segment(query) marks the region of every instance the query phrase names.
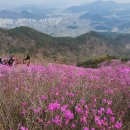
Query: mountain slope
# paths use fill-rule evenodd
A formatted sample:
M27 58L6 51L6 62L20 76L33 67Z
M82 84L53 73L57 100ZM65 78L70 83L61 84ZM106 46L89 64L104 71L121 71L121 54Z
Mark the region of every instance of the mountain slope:
M63 60L67 61L68 62L75 62L77 58L78 59L84 59L92 55L101 55L105 54L116 55L122 54L123 55L129 55L130 47L130 34L124 34L115 36L113 39L110 34L108 38L105 35L94 32L90 32L82 35L75 38L67 37L53 37L43 33L37 31L31 28L25 27L18 27L13 29L8 30L0 29L0 54L5 53L25 53L29 52L30 54L35 55L40 54L41 56L48 57L54 59L58 59L59 57Z

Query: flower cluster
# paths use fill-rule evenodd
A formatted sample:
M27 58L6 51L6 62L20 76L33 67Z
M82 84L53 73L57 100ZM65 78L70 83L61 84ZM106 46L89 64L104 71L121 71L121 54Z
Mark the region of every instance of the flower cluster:
M0 105L1 103L0 112L0 128L14 130L18 129L23 130L49 129L64 130L72 129L87 130L120 130L123 128L130 129L130 126L127 125L129 121L129 117L127 117L128 109L130 99L130 69L129 65L122 65L102 67L97 69L83 68L72 66L54 64L50 64L47 66L35 65L16 67L0 66Z

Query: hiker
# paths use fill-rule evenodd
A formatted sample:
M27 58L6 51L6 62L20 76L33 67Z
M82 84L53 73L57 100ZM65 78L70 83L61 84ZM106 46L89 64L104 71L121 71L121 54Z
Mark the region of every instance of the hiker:
M19 59L15 58L14 59L13 65L17 65L18 64L18 60Z
M30 64L30 57L28 53L25 59L23 59L23 65L25 60L26 61L28 62L26 63L28 67Z
M7 59L3 59L3 65L7 65L8 64L8 60Z
M0 64L3 64L2 58L0 58Z
M13 56L14 55L10 55L10 57L8 61L8 65L12 66L14 61Z

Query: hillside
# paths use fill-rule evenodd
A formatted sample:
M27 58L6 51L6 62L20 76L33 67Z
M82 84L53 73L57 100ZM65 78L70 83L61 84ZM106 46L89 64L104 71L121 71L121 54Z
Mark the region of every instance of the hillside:
M115 34L115 37L113 37L113 33L111 36L110 33L107 37L107 33L102 33L90 32L82 35L75 38L67 37L53 37L49 35L39 32L31 28L25 27L18 27L16 28L7 30L5 29L0 29L0 54L7 54L14 53L12 54L19 53L24 54L28 52L32 55L37 56L35 55L39 55L42 57L47 57L55 60L59 60L63 62L69 62L73 63L77 61L76 60L80 59L84 59L87 57L94 55L101 55L105 54L116 55L129 55L130 49L130 34Z
M86 68L77 67L72 65L70 66L62 64L50 64L46 66L32 64L29 66L12 66L12 67L0 65L0 102L1 106L0 109L1 112L0 117L0 129L3 130L54 130L107 130L130 130L130 123L129 125L130 118L129 101L130 97L129 93L130 87L130 62L127 64L119 64L115 66L104 67L96 69L89 68L85 69Z

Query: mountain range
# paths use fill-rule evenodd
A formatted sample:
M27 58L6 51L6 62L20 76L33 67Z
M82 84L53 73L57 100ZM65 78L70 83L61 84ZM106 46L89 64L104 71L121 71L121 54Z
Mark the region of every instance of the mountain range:
M101 32L99 33L92 31L88 33L82 35L75 38L69 37L53 37L47 34L43 33L42 33L31 28L25 27L16 27L18 28L10 29L0 29L0 54L8 54L12 53L14 54L18 53L22 54L29 53L33 56L35 56L39 55L42 57L46 57L50 58L54 60L59 60L59 59L64 62L73 63L74 63L79 59L84 59L87 57L97 55L95 56L106 54L117 56L129 56L130 54L130 34L115 33L107 32Z
M82 34L86 33L92 30L94 31L101 32L109 31L114 32L130 33L130 3L118 3L111 1L104 1L101 0L93 2L86 4L77 6L73 6L65 9L59 8L46 8L45 6L41 5L42 6L36 5L26 5L12 9L8 10L1 10L0 13L0 27L9 28L11 28L21 26L27 26L48 34L54 36L71 36L75 37ZM23 21L17 22L18 19L25 19L23 18L30 19L34 19L37 21L33 22ZM13 19L13 22L8 21L5 19ZM39 22L39 20L42 19L42 23L41 21Z
M38 19L42 18L43 19L48 17L44 14L41 14L37 12L38 13L33 13L30 11L24 10L26 11L16 12L7 10L4 10L0 11L0 18L3 19L20 19L24 18L29 19Z
M105 15L111 15L113 13L120 11L125 11L123 10L128 11L126 10L130 11L130 3L117 3L113 1L106 1L98 0L100 1L96 1L91 3L78 6L73 6L66 9L65 11L73 13L82 12L88 12L94 14L96 13L99 14L107 16Z
M114 29L115 27L117 31L123 31L121 30L127 31L128 27L130 30L130 3L126 4L118 3L111 1L96 1L96 2L89 4L78 6L71 7L66 10L68 12L73 13L86 12L78 18L85 20L90 20L91 22L91 26L95 28L95 30L104 30L109 31L107 30L115 31Z

